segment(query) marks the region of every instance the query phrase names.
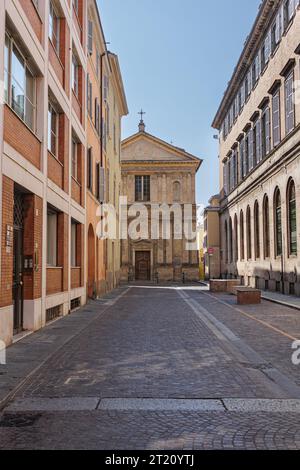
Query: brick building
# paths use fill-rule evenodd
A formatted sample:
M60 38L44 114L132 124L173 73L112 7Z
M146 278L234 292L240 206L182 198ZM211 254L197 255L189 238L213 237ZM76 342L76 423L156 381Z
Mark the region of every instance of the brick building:
M288 294L300 295L300 224L298 207L300 203L300 104L298 99L300 74L300 13L298 0L263 0L258 14L223 98L212 126L220 131L220 211L221 256L220 269L223 277L240 277L245 284Z
M0 80L4 82L4 99L0 106L0 243L0 338L8 344L26 330L37 330L56 317L67 314L74 308L84 303L89 292L87 262L87 163L90 147L95 146L95 163L100 160L102 135L102 96L103 88L101 78L96 78L94 96L99 103L93 102L93 112L97 110L97 118L93 117L95 141L91 144L91 126L87 110L87 74L91 67L90 40L91 33L88 18L88 8L93 8L97 22L94 29L99 45L99 54L103 53L108 63L108 55L95 1L77 0L1 0L0 7ZM96 269L105 277L102 254L97 260Z

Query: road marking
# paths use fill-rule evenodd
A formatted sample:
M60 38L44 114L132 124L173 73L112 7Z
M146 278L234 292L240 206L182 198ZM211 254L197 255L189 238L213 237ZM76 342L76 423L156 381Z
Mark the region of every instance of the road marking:
M243 315L259 323L288 338L294 341L299 339L270 324L251 315L247 313L239 308L234 306L227 302L219 299L215 296L206 292L202 292L206 295L214 299L220 303L227 306L227 307L231 307Z
M259 354L225 325L217 319L207 310L185 292L178 290L179 295L190 307L199 318L226 347L230 349L231 353L236 360L242 362L241 358L245 358L247 363L252 369L256 368L260 378L263 382L264 387L272 393L274 398L286 398L287 394L291 398L298 398L300 395L300 387L287 376L282 373L271 364L267 363L260 354Z
M195 412L238 412L242 413L257 412L284 413L300 413L300 399L282 399L230 398L208 399L175 399L153 398L110 398L90 397L47 398L46 398L33 397L14 400L5 411L7 413L59 412L86 411L117 411L121 412L128 411L165 411L176 412L180 411Z

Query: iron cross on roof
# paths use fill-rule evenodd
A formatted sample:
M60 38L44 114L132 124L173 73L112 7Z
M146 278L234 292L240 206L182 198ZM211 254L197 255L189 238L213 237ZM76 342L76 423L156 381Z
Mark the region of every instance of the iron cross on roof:
M141 122L143 122L143 115L144 115L147 113L145 112L141 109L141 111L137 114L141 115Z

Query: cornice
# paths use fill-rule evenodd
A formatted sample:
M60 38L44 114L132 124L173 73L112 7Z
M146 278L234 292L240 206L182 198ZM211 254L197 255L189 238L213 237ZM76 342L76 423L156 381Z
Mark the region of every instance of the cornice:
M237 93L244 75L249 67L250 67L258 46L268 28L274 13L282 0L263 0L251 31L245 42L244 47L224 94L222 100L212 124L212 127L216 129L220 129L225 114L232 100Z

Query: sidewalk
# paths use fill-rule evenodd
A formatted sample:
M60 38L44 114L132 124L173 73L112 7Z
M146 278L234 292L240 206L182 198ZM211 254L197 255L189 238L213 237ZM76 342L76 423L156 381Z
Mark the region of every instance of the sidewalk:
M285 295L281 293L275 292L266 291L262 291L262 299L270 301L279 304L295 309L300 310L300 297L289 295Z
M300 297L295 296L291 295L286 295L281 293L269 291L266 291L262 290L262 299L289 307L295 309L300 310ZM198 281L199 284L205 286L209 288L209 282L207 281Z
M0 412L6 404L33 374L57 351L65 346L78 335L79 337L88 326L111 307L114 303L126 290L125 288L117 288L100 299L95 301L91 301L79 309L68 315L55 320L36 332L25 337L20 341L7 348L6 355L6 365L0 365Z

